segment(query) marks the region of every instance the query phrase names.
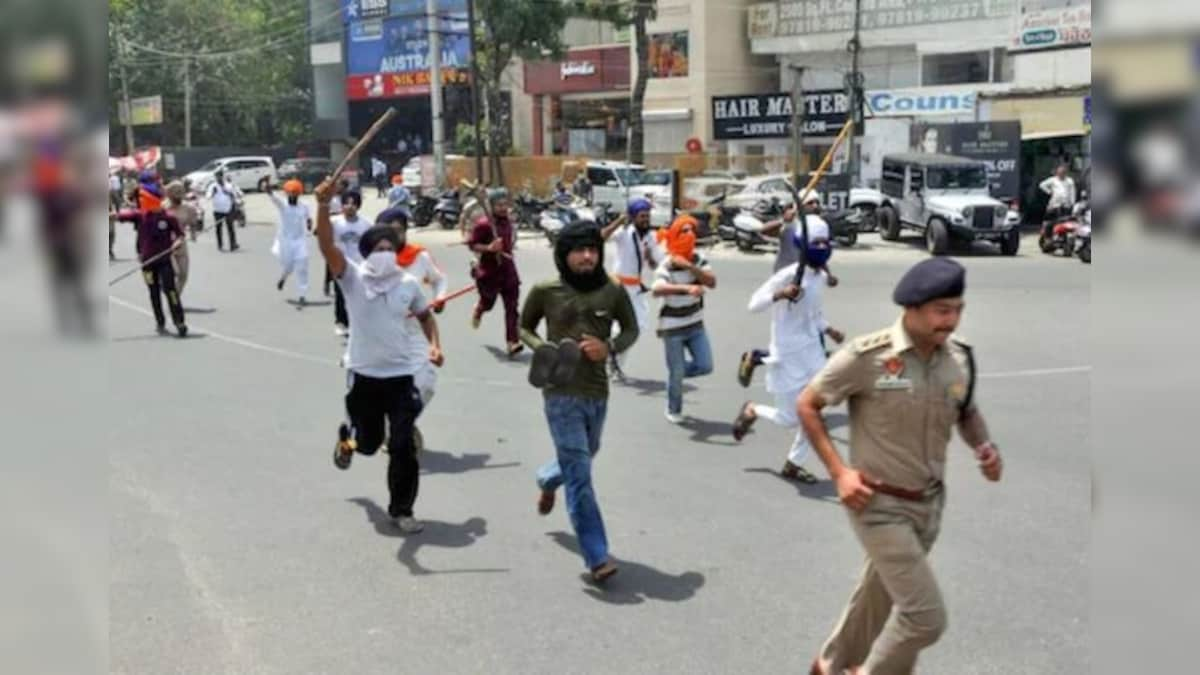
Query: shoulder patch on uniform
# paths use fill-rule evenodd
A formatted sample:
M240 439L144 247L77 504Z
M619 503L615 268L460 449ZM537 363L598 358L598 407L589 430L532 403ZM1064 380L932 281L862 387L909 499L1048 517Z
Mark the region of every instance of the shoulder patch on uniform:
M857 353L864 353L891 345L892 340L891 329L885 329L876 332L855 338L852 343L853 347Z

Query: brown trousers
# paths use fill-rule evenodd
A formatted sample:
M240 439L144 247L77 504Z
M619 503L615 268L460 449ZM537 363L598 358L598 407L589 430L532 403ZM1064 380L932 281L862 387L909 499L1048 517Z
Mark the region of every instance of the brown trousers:
M822 658L831 661L829 672L838 673L851 666L864 666L870 675L906 675L913 672L920 650L935 643L947 627L947 615L941 594L928 559L928 554L938 534L945 493L925 502L910 502L877 493L862 514L850 513L851 524L866 553L866 563L859 582L831 635L822 648Z

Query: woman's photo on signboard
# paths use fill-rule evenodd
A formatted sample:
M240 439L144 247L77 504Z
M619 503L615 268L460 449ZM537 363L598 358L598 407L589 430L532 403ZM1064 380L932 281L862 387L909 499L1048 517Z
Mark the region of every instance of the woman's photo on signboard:
M688 33L684 31L651 35L649 49L649 64L650 76L656 78L684 77L688 76L689 69L688 44Z

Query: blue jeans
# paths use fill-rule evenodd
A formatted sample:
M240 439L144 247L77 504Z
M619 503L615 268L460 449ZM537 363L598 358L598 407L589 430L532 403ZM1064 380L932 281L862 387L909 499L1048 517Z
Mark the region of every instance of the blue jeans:
M713 361L710 343L703 324L698 324L681 332L663 337L668 373L667 393L668 397L668 412L679 415L682 411L684 379L710 374L713 369ZM685 357L688 353L691 357L690 361Z
M538 469L537 482L542 491L554 491L561 485L565 486L567 511L588 569L593 569L608 559L608 546L604 525L591 479L591 463L599 448L607 407L607 400L554 395L545 397L544 409L550 432L556 448L556 459Z

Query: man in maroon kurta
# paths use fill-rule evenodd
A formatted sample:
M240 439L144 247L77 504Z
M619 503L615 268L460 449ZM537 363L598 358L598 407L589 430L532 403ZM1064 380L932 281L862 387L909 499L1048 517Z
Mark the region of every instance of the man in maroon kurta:
M467 243L478 256L473 272L479 296L472 318L472 326L477 329L484 314L493 308L498 297L502 298L505 312L505 335L508 353L511 357L524 349L519 339L518 321L519 317L519 291L520 281L513 255L515 240L515 231L509 216L507 197L502 197L493 201L491 219L485 216L478 219Z

